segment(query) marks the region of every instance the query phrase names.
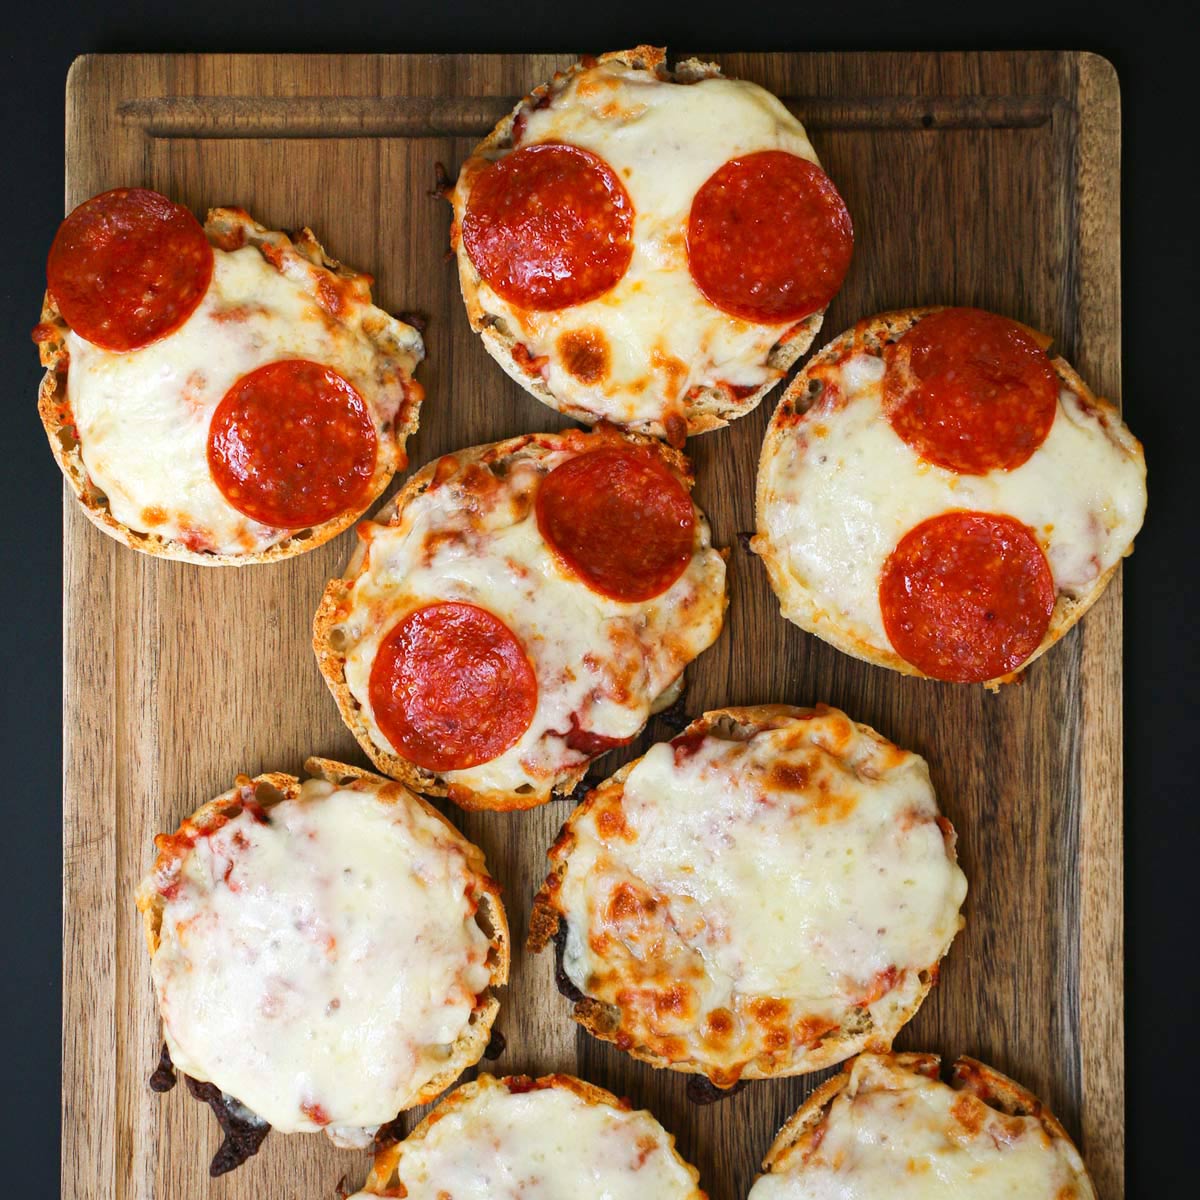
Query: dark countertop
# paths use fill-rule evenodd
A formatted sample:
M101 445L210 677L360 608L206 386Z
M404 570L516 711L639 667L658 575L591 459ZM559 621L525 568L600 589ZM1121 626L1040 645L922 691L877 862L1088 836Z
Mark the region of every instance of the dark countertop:
M1 548L14 621L3 643L5 760L18 767L0 859L6 917L0 937L0 994L7 1044L3 1070L7 1193L50 1197L58 1173L61 668L60 481L33 407L39 373L29 331L37 320L46 251L63 209L63 87L69 63L79 52L160 50L299 51L605 50L641 41L704 49L876 49L1051 48L1095 50L1113 60L1123 95L1124 398L1126 415L1147 449L1151 509L1135 555L1126 566L1126 787L1128 1192L1139 1197L1191 1175L1192 1073L1200 1064L1187 1019L1200 977L1191 918L1200 906L1200 873L1192 860L1200 823L1188 762L1198 735L1194 714L1200 626L1191 609L1199 542L1187 479L1196 475L1197 409L1187 350L1194 341L1198 271L1192 102L1184 91L1196 76L1192 22L1170 20L1175 6L1100 2L895 5L868 3L839 7L610 3L576 11L569 4L509 6L462 0L427 6L261 1L253 6L212 0L202 6L82 3L9 18L4 41L3 110L8 129L3 211L7 245L2 338L11 417L4 425L5 460L10 464Z

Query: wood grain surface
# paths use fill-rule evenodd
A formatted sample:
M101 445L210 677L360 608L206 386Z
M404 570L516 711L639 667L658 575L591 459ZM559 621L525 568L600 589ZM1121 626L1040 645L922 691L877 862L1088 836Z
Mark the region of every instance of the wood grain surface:
M340 1179L357 1187L368 1169L364 1153L336 1150L321 1135L271 1136L259 1156L231 1175L210 1181L206 1167L219 1139L209 1112L179 1088L162 1098L146 1087L162 1041L132 889L151 861L151 839L246 772L297 770L310 753L364 762L320 680L309 645L310 620L327 578L341 570L352 535L281 565L215 570L148 559L104 537L66 496L64 525L65 599L63 1194L79 1200L194 1200L199 1197L333 1200ZM927 758L971 885L966 921L936 988L897 1046L980 1057L1035 1090L1078 1139L1103 1198L1124 1194L1120 579L1076 631L1002 694L899 677L847 658L781 620L762 569L735 536L752 528L755 463L774 394L751 416L688 444L718 544L731 546L731 607L724 635L689 671L688 714L725 704L829 701ZM381 305L428 315L427 405L410 451L414 468L450 449L565 423L502 376L469 329L446 254L449 207L431 196L438 161L452 169L518 96L571 60L568 56L162 56L98 56L77 61L68 80L66 208L113 185L151 185L201 212L215 204L239 204L271 228L310 226L335 256L375 275ZM816 345L864 315L893 306L946 302L995 308L1046 331L1100 393L1119 396L1118 84L1109 63L1086 54L741 54L713 55L728 72L772 88L806 123L856 222L856 258ZM712 1107L689 1104L682 1076L651 1070L577 1030L553 984L551 959L517 954L497 1025L508 1041L497 1072L572 1071L651 1109L674 1134L714 1200L741 1200L777 1128L818 1080L816 1076L759 1083ZM562 801L529 813L450 815L486 852L520 941L548 847L570 808ZM655 721L635 752L669 732Z

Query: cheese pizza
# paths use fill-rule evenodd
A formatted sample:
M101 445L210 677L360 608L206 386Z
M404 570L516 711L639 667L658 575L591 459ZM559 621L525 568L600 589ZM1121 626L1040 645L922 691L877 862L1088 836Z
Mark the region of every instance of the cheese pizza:
M506 982L509 956L505 914L481 853L428 804L401 785L340 764L314 758L305 782L284 773L237 779L235 787L199 809L173 834L156 837L157 859L136 893L152 958L151 970L170 1060L192 1080L208 1083L227 1108L284 1133L323 1130L340 1144L361 1144L400 1111L429 1101L482 1056L499 1005L491 989ZM214 1161L214 1173L237 1164L225 1154Z
M1112 404L1096 397L1065 360L1047 354L1048 340L1014 321L975 309L924 307L866 318L816 354L789 386L769 425L758 470L756 551L762 558L785 617L848 653L904 673L995 687L1012 679L1074 625L1101 593L1141 527L1146 504L1144 453Z
M582 61L527 96L464 163L450 196L455 210L451 235L469 318L491 354L516 381L545 403L589 423L602 419L681 443L687 435L715 428L751 410L808 347L849 266L853 237L847 207L819 163L801 124L777 98L755 84L722 78L716 65L690 61L668 70L663 50L642 47Z
M520 437L447 455L420 470L377 519L359 525L359 546L344 575L328 586L314 623L314 645L321 670L351 731L381 770L421 791L447 795L466 808L529 808L576 784L594 757L637 736L651 714L678 697L684 669L720 632L726 600L724 555L712 546L707 521L690 499L691 471L684 456L658 442L607 428Z
M766 1171L750 1189L749 1200L819 1200L836 1195L841 1200L949 1200L967 1196L981 1200L1020 1197L1024 1200L1094 1200L1095 1193L1080 1155L1059 1122L1032 1093L988 1066L963 1056L953 1064L946 1083L939 1078L940 1058L931 1054L909 1053L890 1055L864 1054L815 1091L782 1129L763 1164Z
M552 872L535 900L529 945L536 952L555 939L576 1019L594 1034L659 1067L705 1075L720 1089L743 1080L802 1073L830 1065L864 1049L884 1049L924 1000L961 921L966 881L955 860L953 828L939 812L925 762L832 708L798 709L778 705L710 711L670 743L660 743L594 790L568 820L550 854Z
M238 565L287 557L319 545L354 522L405 464L405 440L415 430L423 391L411 376L424 351L419 333L371 304L370 279L330 260L307 228L294 241L264 228L239 209L212 209L203 228L188 210L145 188L120 188L85 201L63 221L50 251L42 321L34 332L46 370L38 406L56 458L89 518L105 532L140 551L207 565Z
M448 1095L403 1141L379 1150L364 1189L350 1200L400 1196L412 1200L579 1200L582 1196L614 1200L707 1200L698 1186L698 1172L676 1153L673 1139L648 1111L636 1111L603 1089L567 1075L497 1078L484 1074Z

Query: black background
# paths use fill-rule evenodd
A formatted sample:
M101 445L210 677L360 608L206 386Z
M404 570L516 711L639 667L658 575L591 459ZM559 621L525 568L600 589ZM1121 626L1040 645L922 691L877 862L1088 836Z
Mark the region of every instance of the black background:
M1128 1193L1136 1199L1168 1185L1194 1186L1195 1092L1200 886L1195 680L1200 633L1192 604L1200 549L1196 510L1200 439L1197 417L1197 253L1196 18L1190 5L1018 2L777 4L613 2L505 5L492 0L432 0L422 4L204 0L198 5L109 2L7 9L0 53L0 246L2 402L0 477L0 591L8 617L0 642L4 670L3 761L8 769L0 844L0 1134L5 1151L0 1190L11 1196L50 1197L58 1193L61 860L61 651L60 476L47 449L34 404L39 371L29 333L38 316L45 254L63 210L64 83L69 63L79 53L133 51L600 51L643 42L700 50L957 49L1090 49L1108 57L1119 71L1123 106L1122 234L1124 403L1131 426L1147 447L1151 506L1136 554L1125 567Z

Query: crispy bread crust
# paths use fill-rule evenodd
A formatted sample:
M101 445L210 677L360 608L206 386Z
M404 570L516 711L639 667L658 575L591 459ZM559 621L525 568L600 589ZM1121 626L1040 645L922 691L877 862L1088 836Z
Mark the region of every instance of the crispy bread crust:
M951 947L949 941L937 959L918 972L920 986L910 1005L898 1010L888 1027L849 1028L849 1012L845 1023L821 1038L816 1047L796 1052L789 1063L765 1064L756 1058L744 1066L737 1081L713 1078L714 1067L698 1059L668 1060L640 1044L625 1045L629 1035L621 1030L620 1010L587 995L573 1003L572 1017L592 1035L617 1044L635 1058L656 1067L691 1074L706 1074L717 1087L731 1087L738 1081L790 1076L827 1068L864 1051L887 1051L901 1028L913 1017L936 982L940 962ZM555 902L575 840L573 823L602 797L619 790L640 758L626 764L591 792L567 819L548 857L559 860L534 898L526 948L535 953L544 950L558 932L565 917ZM702 714L680 736L716 731L717 735L737 742L793 719L826 711L825 705L808 708L775 704L717 709ZM946 834L948 851L955 862L955 833ZM881 736L864 724L854 722L856 729L873 737ZM960 913L955 933L966 923Z
M1007 1115L1036 1118L1052 1140L1074 1145L1062 1124L1033 1093L1009 1077L971 1057L961 1056L948 1068L946 1082L953 1090L969 1092L990 1107ZM844 1063L843 1070L819 1086L783 1125L764 1158L762 1166L765 1173L784 1172L809 1149L814 1135L825 1119L833 1102L849 1085L854 1059ZM908 1052L876 1055L892 1068L937 1079L941 1072L941 1057L933 1053ZM1085 1172L1082 1182L1090 1184Z
M479 334L487 351L511 379L542 403L590 425L602 419L598 414L552 392L541 377L529 373L513 355L519 339L484 308L479 296L479 276L461 244L460 232L466 210L466 196L460 186L473 160L494 158L512 148L512 126L523 107L562 90L579 74L597 64L613 62L629 68L649 71L665 82L690 83L722 75L718 64L692 59L677 64L673 70L667 67L665 48L641 45L630 50L604 53L594 60L582 60L531 91L476 147L463 167L449 197L454 208L450 245L457 258L461 291L472 328ZM753 410L809 348L819 330L826 310L822 308L794 326L769 352L765 364L780 374L740 400L719 387L707 387L691 398L683 398L686 437L720 428ZM660 421L650 420L629 427L638 431L680 443Z
M488 965L490 973L489 989L451 1050L446 1066L426 1083L408 1107L429 1103L455 1081L463 1071L479 1062L488 1044L500 1004L493 989L507 984L511 953L511 937L498 884L490 877L482 851L462 835L454 825L425 799L399 784L354 766L319 757L310 757L305 764L306 777L325 780L338 786L378 792L384 800L411 802L444 827L464 854L470 870L480 878L476 898L490 942ZM295 800L300 794L300 781L296 776L274 772L256 776L253 780L241 775L233 788L205 804L183 823L204 831L214 830L242 811L240 794L247 783L265 784L276 793L255 796L266 810L285 800ZM166 838L155 838L159 851L154 867L139 886L135 899L142 916L148 949L152 960L159 948L165 901L153 882L158 869L175 856Z
M47 369L39 386L38 411L55 458L87 518L100 530L127 546L150 555L208 566L235 566L278 561L295 556L323 544L353 524L385 490L395 473L406 466L405 443L417 428L424 389L410 375L424 353L419 335L409 326L378 309L378 327L371 335L381 355L389 355L402 364L409 358L412 364L404 369L406 399L388 431L379 437L379 461L362 507L287 537L265 550L243 554L196 551L177 540L130 528L111 514L107 499L87 474L68 397L69 355L64 339L69 327L48 290L44 295L38 341L41 364ZM356 272L328 256L309 228L303 228L293 239L258 224L241 209L219 208L208 211L204 229L214 247L253 245L269 263L272 255L296 253L315 271L326 274L363 303L370 305L372 276Z
M365 545L361 542L351 557L342 576L328 583L313 621L313 647L320 670L346 724L370 759L383 773L426 795L448 796L464 809L510 811L529 809L545 803L555 794L569 793L585 775L592 760L562 771L542 792L474 792L448 783L444 776L421 767L375 743L361 708L345 679L345 655L335 631L349 611L352 587L366 561ZM566 430L559 433L522 435L499 442L467 448L448 456L461 463L494 462L545 443L549 449L596 436L586 431ZM410 477L400 491L372 518L376 524L396 524L405 507L429 488L441 460L434 460ZM610 436L627 444L653 445L690 494L692 483L691 466L681 453L648 437L607 427Z
M802 415L811 403L808 389L811 370L842 358L849 348L876 349L897 340L919 320L947 306L927 306L897 310L865 318L814 354L785 390L768 426L760 456L756 489L756 534L750 545L763 562L784 617L847 654L906 675L931 678L895 653L871 646L828 619L818 599L793 577L770 539L765 523L767 465L784 449L791 432L788 418ZM984 682L983 686L992 691L1014 681L1080 620L1104 591L1119 566L1120 559L1097 579L1089 591L1079 599L1059 595L1043 642L1018 670ZM1145 469L1143 448L1123 422L1119 411L1110 401L1095 396L1071 365L1060 357L1052 357L1051 364L1063 385L1083 398L1100 413L1110 440ZM1121 557L1129 556L1133 549L1132 541Z
M564 1074L554 1074L534 1079L528 1076L509 1076L497 1078L483 1072L475 1080L461 1086L445 1097L402 1141L381 1148L377 1153L361 1194L385 1197L404 1194L395 1190L396 1176L406 1146L424 1139L436 1123L453 1111L464 1108L482 1092L503 1088L520 1091L555 1089L569 1091L590 1105L630 1111L631 1105L606 1090L576 1077ZM689 1173L695 1186L692 1200L707 1200L707 1195L699 1187L699 1172L677 1153L674 1136L664 1129L667 1144L676 1161Z

